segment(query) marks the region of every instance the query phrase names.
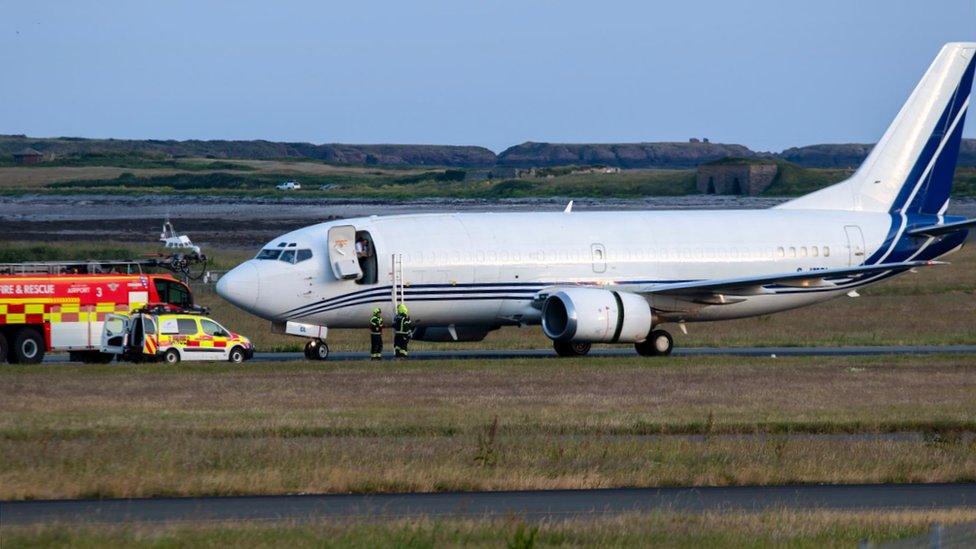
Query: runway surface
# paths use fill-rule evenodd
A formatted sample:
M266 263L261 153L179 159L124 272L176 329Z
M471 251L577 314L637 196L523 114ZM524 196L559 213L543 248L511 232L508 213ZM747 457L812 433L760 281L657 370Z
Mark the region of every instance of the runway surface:
M976 354L976 345L941 345L935 346L911 345L905 346L814 347L723 347L675 348L673 354L677 356L810 356L854 356L912 354ZM531 349L527 350L453 350L415 351L410 354L410 360L458 360L481 359L509 360L527 358L557 358L552 349ZM252 360L262 362L306 360L301 352L287 352L267 353L257 352ZM586 356L603 357L636 357L638 353L631 347L594 349ZM328 360L342 361L365 360L370 356L365 352L332 352ZM68 362L66 353L46 356L45 363L61 363ZM385 357L392 359L392 354L388 353Z
M956 484L820 485L747 487L657 488L388 494L368 495L307 495L137 499L24 501L20 502L0 502L0 515L4 526L57 522L104 523L245 520L302 520L362 517L393 518L422 516L435 517L498 517L517 516L531 519L573 517L659 510L694 512L726 510L753 511L785 509L875 510L969 508L976 506L976 483Z

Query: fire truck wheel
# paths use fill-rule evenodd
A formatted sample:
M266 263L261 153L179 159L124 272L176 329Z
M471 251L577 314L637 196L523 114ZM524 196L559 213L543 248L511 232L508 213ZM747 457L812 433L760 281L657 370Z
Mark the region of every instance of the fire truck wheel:
M90 362L97 364L107 364L111 362L115 357L115 355L108 353L94 352Z
M0 332L0 364L7 360L8 354L9 349L7 340L4 334Z
M234 346L231 350L228 356L228 360L233 363L243 363L245 359L244 350L238 346Z
M180 356L179 352L175 349L169 349L164 353L163 358L165 363L170 364L176 364L180 362Z
M44 340L40 333L36 329L30 328L23 328L16 334L11 354L12 362L23 364L31 364L40 363L44 356L45 349Z

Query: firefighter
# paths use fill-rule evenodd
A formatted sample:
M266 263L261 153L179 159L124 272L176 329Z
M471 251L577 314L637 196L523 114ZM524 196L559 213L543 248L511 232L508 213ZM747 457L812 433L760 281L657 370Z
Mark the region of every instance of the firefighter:
M383 342L382 336L383 320L380 307L373 309L372 315L370 319L370 330L371 350L370 352L371 360L379 360L382 358Z
M394 328L395 332L394 343L394 349L396 358L405 358L408 353L408 346L410 337L412 333L412 324L407 307L402 303L397 306L397 313L394 319Z

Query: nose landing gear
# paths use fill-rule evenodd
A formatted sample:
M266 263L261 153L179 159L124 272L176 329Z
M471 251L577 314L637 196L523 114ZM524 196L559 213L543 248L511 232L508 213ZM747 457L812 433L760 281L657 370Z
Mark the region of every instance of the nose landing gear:
M324 340L316 339L312 339L306 345L304 351L305 357L311 360L325 360L328 358L330 351L327 344Z

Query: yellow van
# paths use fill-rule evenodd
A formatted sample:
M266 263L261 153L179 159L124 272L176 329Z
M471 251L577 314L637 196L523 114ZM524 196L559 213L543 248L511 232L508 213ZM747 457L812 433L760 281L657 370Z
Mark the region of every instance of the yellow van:
M249 339L225 328L214 320L204 315L184 312L164 312L134 311L131 315L110 314L106 316L102 337L102 352L115 354L121 359L136 361L159 360L173 365L181 361L204 361L225 360L236 363L240 363L253 357L254 349Z

